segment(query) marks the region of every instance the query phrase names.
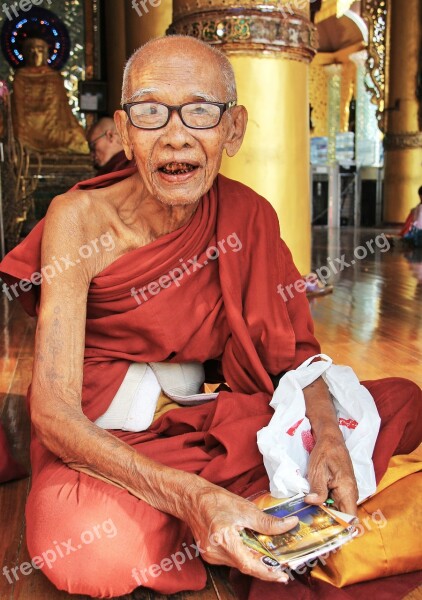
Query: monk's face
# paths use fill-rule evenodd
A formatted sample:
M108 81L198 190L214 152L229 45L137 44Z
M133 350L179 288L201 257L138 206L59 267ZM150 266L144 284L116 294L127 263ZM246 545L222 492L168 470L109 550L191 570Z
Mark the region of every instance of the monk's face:
M114 155L122 150L122 147L117 132L112 128L108 128L102 125L93 128L89 132L87 139L89 147L95 168L98 169L105 165Z
M116 118L128 159L133 154L140 174L148 191L154 198L167 205L186 205L195 203L209 190L219 170L224 149L232 156L240 146L246 125L246 110L242 107L235 107L224 113L219 125L214 128L201 130L189 128L183 124L177 112L173 112L167 125L161 129L151 130L138 129L131 125L123 111L117 111ZM134 66L131 73L129 96L141 92L132 101L141 100L176 105L208 99L218 102L231 101L224 86L218 62L207 48L203 49L186 41L171 40L155 45Z

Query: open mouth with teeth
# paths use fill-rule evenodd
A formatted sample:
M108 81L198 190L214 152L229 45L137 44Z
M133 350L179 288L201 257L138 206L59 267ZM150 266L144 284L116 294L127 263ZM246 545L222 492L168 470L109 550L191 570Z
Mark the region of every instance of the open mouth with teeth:
M159 171L167 175L180 175L189 173L197 169L199 167L190 163L180 162L171 162L159 168Z

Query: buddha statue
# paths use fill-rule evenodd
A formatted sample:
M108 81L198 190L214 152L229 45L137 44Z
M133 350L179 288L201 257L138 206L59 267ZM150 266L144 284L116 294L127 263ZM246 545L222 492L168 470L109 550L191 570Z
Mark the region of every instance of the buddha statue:
M45 40L33 37L25 39L22 45L22 54L24 58L24 65L17 70L14 77L12 101L12 111L15 134L19 141L25 145L42 152L79 153L88 153L88 148L83 128L79 125L70 107L62 75L48 65L49 47Z

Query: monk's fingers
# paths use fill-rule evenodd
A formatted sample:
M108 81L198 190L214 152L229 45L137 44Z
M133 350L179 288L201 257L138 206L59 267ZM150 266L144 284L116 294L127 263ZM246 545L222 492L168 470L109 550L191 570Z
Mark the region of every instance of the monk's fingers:
M263 534L272 535L282 534L297 525L298 521L297 517L282 519L267 514L258 509L254 504L227 492L217 490L214 494L215 504L219 504L219 510L208 511L210 494L206 495L207 505L202 504L201 521L195 518L192 522L188 523L195 538L201 548L200 552L204 560L212 564L223 564L237 568L243 572L265 580L277 581L285 579L280 568L276 574L273 568L266 565L260 560L262 557L247 547L242 540L240 533L243 529L251 529Z
M318 505L324 503L328 497L328 488L324 488L324 491L321 491L317 492L313 491L308 494L304 497L304 501L310 504L313 504Z
M351 514L357 514L358 489L356 479L354 474L353 467L347 448L344 446L336 458L331 460L330 467L330 477L328 483L329 492L331 497L335 502L335 507L339 510Z
M283 518L278 518L260 511L258 511L252 515L247 524L247 527L262 534L271 535L278 535L286 532L290 530L298 524L298 519L296 516Z
M248 548L241 542L238 552L237 558L237 562L234 566L241 572L252 577L255 577L265 581L284 583L289 582L289 576L279 567L269 567L262 562L263 557L259 555L252 550ZM245 548L241 548L242 545Z
M331 474L327 463L319 457L317 461L314 456L314 460L310 460L308 471L308 480L310 488L309 494L305 497L305 501L311 504L320 504L326 501L329 493L329 483L331 478Z
M335 507L341 511L349 514L356 515L357 513L358 487L354 475L344 475L342 476L336 476L333 481L330 493L331 496L335 502Z
M246 512L242 520L245 522L242 527L238 524L222 527L208 536L208 544L203 558L212 564L224 564L238 568L242 573L249 574L259 578L274 581L286 579L278 567L277 574L273 574L274 569L262 563L262 557L250 549L242 540L240 533L245 527L267 535L279 535L288 531L297 525L299 519L295 516L282 519L264 513L252 506L251 510Z
M244 574L261 579L266 581L286 583L290 577L279 567L272 567L265 565L262 561L262 556L246 546L242 540L238 530L231 528L231 531L234 535L226 539L224 546L220 546L219 553L214 551L206 553L203 557L206 561L212 564L224 564L236 568Z
M295 516L283 518L274 517L263 512L252 505L246 508L242 517L235 523L218 527L214 527L212 532L209 532L208 539L208 546L216 547L221 546L226 547L233 543L234 539L238 543L239 531L243 529L250 529L262 534L269 535L279 535L288 531L295 527L299 519Z
M317 504L324 503L329 495L335 502L336 508L344 512L349 512L356 515L356 504L358 496L357 486L349 453L342 439L333 445L331 439L322 437L311 452L308 470L308 479L310 486L310 492L305 499L308 503Z

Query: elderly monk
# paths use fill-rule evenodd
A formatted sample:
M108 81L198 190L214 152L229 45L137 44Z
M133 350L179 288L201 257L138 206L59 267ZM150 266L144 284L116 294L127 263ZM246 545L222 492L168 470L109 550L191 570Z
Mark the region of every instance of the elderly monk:
M98 176L121 170L135 166L133 160L128 160L124 151L122 142L116 128L114 121L111 117L103 117L91 127L87 135L87 139L89 147Z
M246 526L266 534L283 533L296 524L295 518L284 521L261 513L246 497L269 486L255 435L271 418L269 403L278 377L319 352L305 294L298 293L285 304L276 289L301 278L280 235L276 215L270 204L244 185L218 175L223 151L232 157L241 147L247 121L246 108L237 104L233 70L224 55L195 39L176 36L149 42L131 57L124 72L123 107L114 118L128 159L134 159L137 168L92 180L53 200L45 219L1 265L8 293L18 295L29 312L38 315L34 371L28 398L33 426L32 454L33 482L27 505L27 543L33 562L61 590L98 597L120 596L142 584L164 594L204 588L207 574L202 561L232 566L284 594L287 576L264 565L242 542L238 531ZM312 492L306 499L314 504L325 500L329 492L340 509L352 513L356 510L357 491L352 467L324 381L318 380L305 390L306 406L316 443L310 457L309 476ZM377 478L382 476L393 453L408 453L419 444L420 388L407 380L391 379L367 383L381 413L382 425L374 455ZM189 380L202 382L196 371L204 366L206 382L226 382L215 398L204 404L199 387L190 387ZM175 401L196 400L198 405L180 407ZM186 385L173 384L180 368Z

